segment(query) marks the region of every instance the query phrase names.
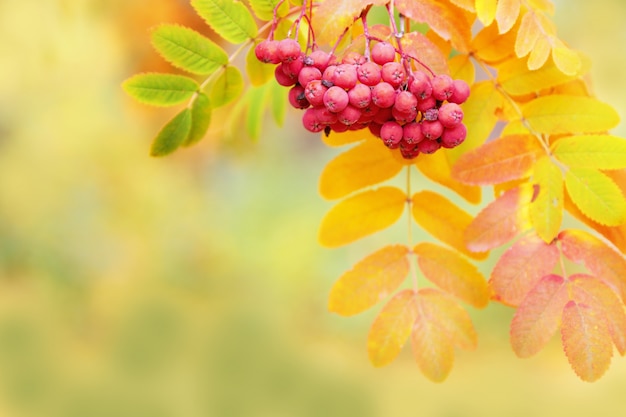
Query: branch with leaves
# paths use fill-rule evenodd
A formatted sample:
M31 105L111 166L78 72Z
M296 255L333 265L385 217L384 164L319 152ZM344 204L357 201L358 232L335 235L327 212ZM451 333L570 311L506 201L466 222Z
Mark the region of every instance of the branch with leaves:
M443 381L451 370L455 348L474 349L478 339L465 305L481 309L492 301L516 308L510 331L512 349L520 358L535 355L559 331L564 352L577 376L586 381L595 381L607 371L615 347L620 356L626 354L626 259L626 140L608 133L620 120L613 108L594 97L588 83L588 59L559 39L551 17L555 7L547 0L348 0L342 1L248 0L249 7L235 0L191 0L192 7L223 40L233 45L231 54L209 38L180 25L161 25L151 33L156 52L191 76L164 74L138 74L124 82L124 89L140 102L157 106L187 105L159 132L152 146L152 156L162 156L203 139L210 126L212 110L233 103L247 115L247 134L258 138L263 113L269 108L278 124L283 121L288 103L300 112L305 130L320 133L328 146L350 146L322 169L319 186L323 198L340 201L323 217L319 232L319 243L330 248L346 245L394 225L408 212L407 242L390 242L366 257L339 278L330 291L329 310L348 317L384 303L368 334L367 347L372 364L379 367L392 362L409 340L419 369L433 381ZM471 204L482 204L475 217L435 190L441 185ZM477 268L492 249L507 246L487 278ZM411 190L411 177L418 172L433 183L433 189ZM414 226L432 235L433 241L412 242ZM407 175L404 188L383 183L400 175ZM237 65L236 57L245 53L245 75ZM484 187L493 187L494 198L483 198ZM386 16L387 24L374 23L370 16ZM562 229L567 215L575 226Z

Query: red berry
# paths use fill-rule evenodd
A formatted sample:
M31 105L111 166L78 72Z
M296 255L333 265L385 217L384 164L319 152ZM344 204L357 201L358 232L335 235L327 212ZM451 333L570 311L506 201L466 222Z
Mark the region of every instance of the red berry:
M386 107L388 108L379 108L379 110L374 116L374 117L373 121L381 125L388 121L393 120L392 111L391 107Z
M393 106L395 100L395 96L396 92L394 87L390 84L386 82L381 82L372 88L372 102L381 108L387 108Z
M325 93L323 97L323 101L325 106L328 110L332 112L337 113L341 111L347 107L349 103L349 97L347 92L343 89L337 86L331 86Z
M329 65L324 71L321 79L324 86L329 87L333 86L334 84L333 80L335 71L336 71L337 66L335 65Z
M432 85L430 80L428 76L424 73L420 71L413 72L413 79L409 86L409 91L415 95L418 99L423 100L431 96L432 92Z
M373 135L377 137L380 137L380 133L382 126L381 124L373 122L372 122L368 124L368 128Z
M279 41L277 51L279 59L283 62L290 62L298 58L301 54L301 50L300 46L297 41L287 38Z
M371 50L371 57L374 62L381 65L394 61L396 53L394 47L390 44L386 42L379 42L374 45Z
M327 90L326 86L323 86L321 80L314 80L310 82L305 86L305 96L308 101L314 106L323 106L323 99L324 95Z
M357 75L356 67L352 65L346 64L341 64L336 67L332 79L334 85L342 88L347 90L355 86L358 80Z
M277 64L281 62L281 61L278 55L278 41L267 39L257 44L254 51L256 56L259 61L266 63Z
M322 76L321 72L318 68L311 66L306 66L302 68L298 76L298 83L303 86L305 86L311 81L316 80L320 80Z
M434 140L424 140L420 142L419 142L417 146L417 150L421 153L427 154L431 154L435 152L441 148L441 144L438 141Z
M300 54L299 56L291 61L286 61L282 63L282 69L285 74L290 77L297 80L300 72L304 66L304 54Z
M409 123L415 121L417 116L417 110L410 110L406 112L401 112L396 109L396 107L392 107L392 115L395 120L396 121L401 124Z
M455 103L445 103L439 108L438 115L438 119L442 124L446 128L451 128L456 126L462 122L463 118L463 111L459 105Z
M314 51L308 56L311 60L311 64L307 64L316 68L322 72L326 69L329 64L331 57L332 56L324 51L317 49L319 50Z
M418 100L417 108L420 112L424 113L430 109L432 108L436 108L437 103L436 102L435 98L431 96L430 96L423 100Z
M441 145L446 148L453 148L461 144L465 139L467 135L467 130L465 125L462 123L452 128L445 128L441 136Z
M344 64L348 64L352 65L357 66L361 65L367 62L367 59L359 53L354 51L350 51L343 57L342 62Z
M337 114L338 121L346 125L352 125L356 123L359 119L361 115L361 111L358 109L350 105L347 106L347 107Z
M327 109L324 107L315 107L314 110L317 118L320 122L321 123L325 125L330 125L335 123L338 121L337 116L336 114L331 112Z
M281 64L277 65L274 72L275 78L279 85L288 87L289 86L296 84L297 80L295 77L291 77L287 75L283 69L284 63L279 63Z
M452 95L447 100L452 103L461 104L466 101L470 94L470 88L468 84L462 80L458 79L453 81L453 91Z
M325 129L325 125L318 120L316 112L314 108L308 108L304 113L302 119L303 126L308 130L315 133L320 132Z
M443 101L447 100L452 96L453 90L453 81L451 77L447 75L443 74L439 74L433 78L431 82L433 90L432 91L432 95L435 99L439 101Z
M367 62L357 67L357 76L359 81L364 84L368 86L374 86L381 81L381 67L375 63L371 62Z
M299 109L304 109L309 108L310 104L305 96L305 91L303 87L299 85L294 85L289 91L288 98L290 103L294 108Z
M381 74L382 80L390 84L394 87L398 87L404 83L406 79L406 73L404 67L401 63L395 62L388 62L382 66Z
M381 138L387 147L392 149L397 148L403 136L403 130L401 125L394 121L388 121L382 125L380 133Z
M416 122L412 122L403 126L403 140L408 144L416 144L420 142L425 139L421 128L421 124Z
M398 111L403 112L416 111L417 103L417 99L411 92L402 90L398 93L395 98L394 107Z
M349 101L352 106L359 108L364 108L370 105L371 101L371 90L368 86L359 83L352 88L348 91Z
M434 140L440 137L444 129L442 124L437 120L433 121L421 121L422 127L422 132L425 138L430 140Z
M344 124L340 122L336 122L328 126L330 127L332 131L339 133L347 131L349 128L349 126Z

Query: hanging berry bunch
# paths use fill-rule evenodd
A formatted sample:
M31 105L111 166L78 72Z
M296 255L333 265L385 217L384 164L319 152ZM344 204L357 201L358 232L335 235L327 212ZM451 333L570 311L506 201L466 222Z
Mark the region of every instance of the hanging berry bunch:
M510 327L511 347L520 358L535 355L559 332L564 352L575 373L586 381L595 381L608 369L614 350L626 356L626 197L626 140L607 133L620 122L613 107L596 99L587 81L589 66L584 57L559 39L550 17L555 7L547 0L247 0L252 10L239 0L192 0L191 5L233 51L190 29L168 23L152 31L152 41L159 54L176 67L192 75L143 73L124 81L124 89L140 102L161 107L188 103L157 133L150 154L160 157L205 138L215 109L230 104L229 117L239 133L242 119L249 137L259 138L264 112L270 112L279 125L286 118L287 103L301 111L304 128L319 135L331 146L350 146L322 168L319 189L323 198L339 201L325 214L319 229L319 243L330 248L345 245L390 227L407 213L407 240L386 245L368 255L339 277L330 290L329 311L349 317L383 303L366 339L370 361L377 367L391 363L409 340L417 366L431 381L443 381L452 368L455 348L473 349L478 339L466 306L483 309L491 300L517 309ZM501 246L507 246L487 278L475 265ZM473 215L435 189L443 186L467 202L484 205ZM412 191L412 179L418 172L434 183L420 182L426 189ZM412 242L415 226L432 236L432 241ZM381 184L405 171L405 186ZM569 229L561 229L565 212L578 222ZM246 52L244 77L238 56ZM483 199L482 188L494 187Z
M297 41L291 38L277 40L273 37L276 20L268 38L256 46L255 55L261 62L276 65L274 75L278 84L289 88L289 102L295 109L305 109L301 122L307 130L313 132L342 132L367 128L390 149L399 149L404 158L413 159L421 153L432 154L442 147L454 148L463 142L467 134L460 105L468 98L470 90L468 84L460 79L454 80L446 74L435 74L433 70L419 59L403 51L401 40L405 33L405 16L399 15L400 31L396 29L394 13L389 3L386 8L389 13L391 36L396 42L396 46L369 33L367 19L369 7L364 10L360 16L364 31L365 47L363 53L348 49L341 57L335 54L339 39L332 51L326 52L319 48L315 40L314 28L309 27L306 48L302 49ZM296 24L295 33L298 33L300 22L312 20L313 8L307 9L305 1L302 15Z

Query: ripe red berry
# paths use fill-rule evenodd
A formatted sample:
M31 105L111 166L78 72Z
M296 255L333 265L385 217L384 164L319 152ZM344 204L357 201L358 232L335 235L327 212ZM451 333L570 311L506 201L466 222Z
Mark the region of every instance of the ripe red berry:
M382 125L383 124L388 121L393 120L392 110L390 106L386 108L379 108L378 112L374 115L373 123L374 122L375 122Z
M392 107L392 115L395 121L396 121L401 124L409 123L415 121L417 116L417 110L410 110L406 112L404 112L398 111L396 107L394 107L396 106Z
M466 101L470 94L470 88L468 84L462 80L458 79L453 81L453 91L452 95L447 100L452 103L461 104Z
M381 108L387 108L393 106L395 100L395 96L396 92L394 87L390 84L386 82L381 82L372 88L372 102Z
M418 100L417 108L420 112L424 113L430 109L432 108L436 108L437 103L436 102L435 98L431 96L430 96L423 100Z
M443 132L444 129L442 124L437 120L433 121L421 121L422 127L422 132L425 138L430 140L434 140L439 138Z
M416 111L417 105L417 99L411 92L403 90L396 94L394 105L394 108L398 111L403 112Z
M349 126L338 121L328 126L330 127L332 131L339 133L347 131L349 128Z
M300 85L294 85L289 91L288 98L290 103L294 108L299 109L304 109L309 108L310 104L305 96L305 92L304 88Z
M357 76L359 81L364 84L368 86L374 86L381 81L381 67L373 62L367 62L357 67Z
M349 100L350 104L357 108L365 108L370 105L371 101L371 91L370 87L360 83L351 88L348 92Z
M318 49L318 50L314 51L308 56L310 59L310 65L316 68L322 72L327 68L331 59L331 55L324 51Z
M305 96L308 101L314 106L323 106L323 99L324 95L328 88L322 85L322 81L318 80L314 80L310 82L305 86Z
M359 53L354 51L349 51L342 59L342 63L357 66L361 65L367 62L367 60L364 56Z
M432 86L431 82L429 78L425 73L420 71L413 72L413 78L409 86L409 91L415 95L418 99L423 100L431 96L432 92Z
M321 77L322 82L325 87L330 87L334 85L333 79L337 66L335 65L330 65L323 71L322 75L322 79Z
M388 62L382 66L381 74L382 80L390 84L396 88L403 84L406 79L406 72L403 65L397 62Z
M388 121L382 125L380 133L381 138L387 147L391 149L397 148L403 136L403 130L401 125L394 121Z
M294 85L297 81L296 77L291 77L285 73L283 69L284 63L279 63L281 64L277 65L274 72L275 78L279 85L287 87L290 86Z
M361 115L361 111L358 109L350 105L347 106L347 107L337 114L338 121L346 125L352 125L356 123L359 119Z
M380 133L382 126L381 124L373 122L372 122L368 124L368 128L373 135L380 138Z
M446 128L451 128L456 126L462 122L463 118L463 111L459 105L455 103L445 103L439 108L438 115L438 119L442 124Z
M432 91L432 95L436 100L440 101L444 101L449 99L452 95L454 87L453 86L453 81L451 77L447 75L443 74L439 74L434 77L431 82L433 90Z
M434 140L424 140L420 142L419 142L417 146L417 150L421 153L427 154L431 154L435 152L441 148L441 144L438 141Z
M425 139L421 128L421 124L416 122L412 122L403 126L403 140L408 144L416 144L420 142Z
M378 42L372 47L371 52L371 57L374 62L381 65L394 61L396 53L394 47L390 44L386 42Z
M300 46L296 40L288 38L279 41L277 50L278 56L282 62L290 62L298 58L301 54L301 50Z
M301 53L298 57L290 61L283 62L281 66L284 73L289 77L297 80L300 72L304 66L304 54Z
M452 128L445 128L441 136L441 145L446 148L453 148L461 144L465 139L467 135L467 130L465 125L461 123L456 126Z
M308 108L304 113L302 117L302 121L303 125L308 131L316 133L324 130L325 126L318 120L316 112L314 108Z
M321 71L317 68L313 66L306 66L302 68L298 76L298 83L303 86L305 86L311 81L316 80L320 80L322 76Z
M328 110L332 112L337 113L341 111L347 107L349 103L349 97L347 92L343 89L337 86L331 86L325 93L323 97L323 101L324 105Z
M331 125L337 122L338 120L337 116L336 114L331 112L327 109L325 107L321 106L322 107L315 107L314 109L316 116L317 120L319 120L321 124L327 125Z
M358 80L357 75L356 67L352 65L348 64L341 64L336 67L332 79L334 85L342 88L347 90L355 86Z
M257 44L254 51L256 56L259 61L266 63L277 64L281 62L280 58L278 55L278 41L267 39Z

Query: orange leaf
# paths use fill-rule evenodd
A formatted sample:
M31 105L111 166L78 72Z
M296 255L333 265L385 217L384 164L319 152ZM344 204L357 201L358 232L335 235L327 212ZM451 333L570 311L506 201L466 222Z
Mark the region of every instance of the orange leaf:
M475 78L475 68L473 63L469 55L460 54L451 58L448 63L450 74L453 79L460 79L466 81L470 85L474 84Z
M432 69L436 74L450 74L447 57L442 52L433 42L420 32L415 31L404 34L401 40L404 52L419 59L423 63Z
M522 232L531 228L528 211L528 206L533 196L533 187L528 184L524 184L518 187L508 190L482 210L469 225L465 231L465 240L469 250L477 252L490 250L507 242Z
M432 154L424 154L417 158L415 164L422 174L431 180L444 186L452 190L469 202L476 204L480 202L481 198L481 189L476 186L472 186L464 184L452 178L451 166L447 152L436 152Z
M422 243L415 246L414 251L417 255L419 268L427 279L442 289L452 294L471 305L478 308L483 308L488 304L489 298L489 293L485 279L475 266L469 262L458 253L431 243Z
M374 366L379 367L386 365L393 361L397 356L406 342L410 335L417 315L415 291L407 289L396 294L383 308L375 320L370 330L367 343L369 358Z
M511 30L504 34L498 32L497 24L494 23L480 30L472 41L472 48L477 57L488 64L493 64L498 63L512 56L512 52L516 39L516 29Z
M420 308L413 326L413 330L411 336L413 355L422 373L433 382L442 382L448 375L452 367L454 360L454 351L453 346L446 332L439 326L438 322L431 320Z
M563 312L561 332L563 348L570 364L577 375L584 381L593 382L602 376L609 367L612 355L611 338L606 320L602 311L594 307L571 300L565 306Z
M559 258L559 251L555 244L547 244L534 233L530 233L519 240L508 249L499 259L492 271L489 281L494 292L494 299L511 306L518 306L529 292L542 277L551 273Z
M576 263L582 264L596 277L613 289L616 293L621 295L622 299L626 301L626 261L623 256L596 237L584 231L571 229L563 231L559 234L558 238L561 244L561 249L563 253L567 258Z
M329 311L345 316L357 314L368 309L387 297L404 281L409 270L409 263L407 257L409 249L401 245L391 245L383 248L361 260L350 270L346 272L336 281L331 290L329 298Z
M471 350L476 348L477 344L477 335L468 312L451 296L439 290L432 288L424 288L418 291L418 295L419 305L423 314L436 323L448 336L453 345L466 350Z
M564 197L563 176L559 167L553 163L549 156L544 156L535 163L533 174L533 181L539 189L538 194L530 206L529 212L532 224L538 235L546 242L551 242L556 236L560 229L563 216L564 204Z
M496 14L498 0L476 0L475 7L478 19L482 22L484 26L488 26L494 21Z
M475 259L483 259L488 255L485 253L475 253L468 250L465 244L463 233L472 220L471 216L444 197L431 191L425 190L415 194L412 198L412 214L414 219L422 228L435 237L459 251Z
M469 47L471 36L471 25L463 13L461 13L457 7L451 4L446 0L395 0L395 6L398 11L409 18L418 22L425 23L444 40L449 40L454 48L462 53L469 52Z
M403 165L399 163L392 157L389 149L382 144L380 140L367 140L341 154L327 164L321 174L319 186L320 193L324 198L331 199L341 198L352 192L383 181L393 177L402 169Z
M514 135L503 137L486 143L462 155L451 169L453 178L464 183L474 185L491 185L528 177L536 160L545 152L535 137L530 135Z
M392 187L381 187L375 190L368 190L352 196L335 205L326 215L322 221L318 237L321 244L328 247L337 247L354 241L371 234L389 227L399 219L404 209L407 198L406 194L398 188Z
M387 1L377 0L343 0L340 2L329 0L325 0L316 10L313 16L312 22L312 26L316 28L316 41L319 43L332 45L341 36L345 29L352 25L354 21L368 5L372 4L377 5L383 5Z
M555 275L547 275L541 279L533 289L526 296L513 317L510 334L513 351L520 357L529 357L537 353L545 346L559 326L563 308L568 301L568 295L566 282L563 277Z
M621 355L626 354L626 316L623 305L615 293L606 285L600 280L595 277L583 274L576 274L569 277L569 279L572 284L573 298L576 302L592 306L596 309L605 313L612 339Z

